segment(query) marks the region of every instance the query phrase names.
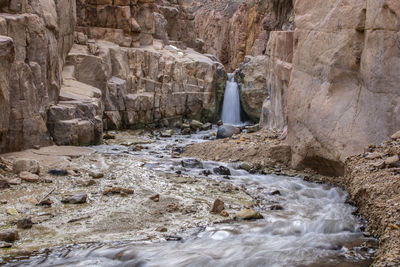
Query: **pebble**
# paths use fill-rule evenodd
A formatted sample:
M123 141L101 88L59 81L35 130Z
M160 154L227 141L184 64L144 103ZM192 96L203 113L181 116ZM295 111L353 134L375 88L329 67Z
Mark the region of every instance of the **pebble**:
M225 210L223 210L220 212L220 216L227 217L229 217L229 213Z
M87 194L85 193L76 193L72 194L67 194L63 195L61 202L67 204L81 204L86 203L87 199Z
M15 241L19 239L18 231L16 230L9 230L5 231L1 231L0 234L0 241L10 242L10 243Z
M89 175L93 178L95 179L99 179L103 177L104 177L104 173L97 171L92 171L88 173L90 174Z
M161 195L157 194L153 196L148 199L155 201L153 202L159 202L160 196Z
M213 204L211 209L210 212L213 213L219 214L220 213L224 210L225 206L224 202L222 200L218 199L216 199Z

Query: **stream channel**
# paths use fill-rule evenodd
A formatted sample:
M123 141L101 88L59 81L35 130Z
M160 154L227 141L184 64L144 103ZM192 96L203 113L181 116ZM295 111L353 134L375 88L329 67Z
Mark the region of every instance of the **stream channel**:
M229 220L225 223L212 224L207 226L188 230L178 234L175 241L117 242L77 244L40 251L28 257L13 258L5 266L344 266L368 266L372 263L377 241L364 235L360 228L365 225L361 218L355 215L356 208L346 203L347 193L340 188L303 181L302 178L271 175L251 174L239 168L237 163L226 163L207 161L202 161L200 166L181 168L182 158L171 158L171 151L185 147L186 145L204 141L203 136L211 134L209 130L188 136L174 135L170 138L154 138L155 142L145 145L145 149L135 152L122 145L102 145L93 147L97 152L109 155L127 155L146 159L147 164L143 166L157 173L174 172L178 171L198 179L213 179L217 181L228 181L234 185L244 188L249 195L258 200L256 209L263 215L263 219L252 221ZM201 173L205 170L212 170L222 165L229 168L231 172L230 179L213 173L207 177ZM271 204L278 204L284 210L271 210ZM275 191L280 193L270 194Z

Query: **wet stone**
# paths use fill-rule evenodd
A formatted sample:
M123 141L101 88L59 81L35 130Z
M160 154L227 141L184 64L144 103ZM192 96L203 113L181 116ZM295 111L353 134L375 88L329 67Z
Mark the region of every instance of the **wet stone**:
M16 230L9 230L5 231L0 231L0 241L11 242L13 242L19 239L18 231Z
M231 175L230 169L224 166L220 166L218 167L213 169L213 172L218 175L225 175L223 176Z
M279 210L283 210L284 208L282 206L278 205L272 205L270 208L270 210L275 210L275 211Z
M225 217L229 217L229 213L225 210L223 210L220 212L220 216Z
M160 195L158 194L151 196L149 199L155 202L159 202L160 198Z
M67 204L81 204L86 203L87 199L87 194L85 193L77 193L73 194L65 194L62 198L61 202Z
M281 192L278 190L276 190L272 192L271 191L270 195L281 195Z
M28 229L32 228L33 224L31 218L24 218L17 221L17 227L20 229Z
M203 168L203 166L202 162L196 159L186 159L181 161L182 166L186 168Z
M173 133L174 135L174 130L170 129L171 130L167 130L160 133L160 136L164 138L168 138L172 137Z
M220 213L224 210L225 206L223 201L219 199L216 199L213 204L211 209L210 212L213 213L219 214Z
M206 176L208 176L212 174L213 173L209 170L204 170L200 173Z

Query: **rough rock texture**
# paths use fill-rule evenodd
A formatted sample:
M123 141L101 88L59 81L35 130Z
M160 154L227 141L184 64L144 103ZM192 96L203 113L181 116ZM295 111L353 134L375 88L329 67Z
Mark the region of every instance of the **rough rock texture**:
M262 112L262 108L264 100L269 96L269 93L267 85L267 56L259 56L253 57L247 56L243 64L239 64L239 68L235 72L235 79L238 83L240 89L240 93L241 107L244 112L251 121L258 122L260 119L260 115Z
M380 143L400 128L400 96L399 83L400 55L399 36L400 2L393 0L340 1L332 0L318 0L314 1L295 1L295 21L293 71L289 87L288 108L288 137L293 150L293 163L295 167L312 167L328 174L338 175L343 174L343 162L346 157L362 151L364 145Z
M266 53L266 59L267 63L265 67L266 77L266 87L268 90L269 97L263 103L260 121L260 127L283 129L287 124L287 108L288 88L291 76L293 52L293 31L274 31L270 33L270 39L267 46ZM252 60L249 64L253 64Z
M198 37L204 40L204 51L208 53L212 54L230 70L236 69L239 63L243 61L246 55L262 55L265 50L270 31L278 29L290 29L293 27L292 0L276 1L257 1L249 4L248 1L238 0L231 1L225 0L216 1L212 0L206 1L195 1L192 8L196 10L195 15L196 30Z
M49 106L57 101L61 85L61 73L64 59L73 43L73 34L75 23L75 0L57 1L45 0L19 1L2 0L0 4L0 124L0 153L13 150L17 150L34 146L52 144L46 126L46 114Z
M364 215L368 220L368 231L373 234L380 237L379 243L379 249L376 255L377 263L375 266L400 266L400 168L395 166L385 164L385 160L395 157L400 165L400 137L377 146L370 145L363 154L353 156L346 160L346 174L343 180L344 185L350 196L359 208L360 213Z

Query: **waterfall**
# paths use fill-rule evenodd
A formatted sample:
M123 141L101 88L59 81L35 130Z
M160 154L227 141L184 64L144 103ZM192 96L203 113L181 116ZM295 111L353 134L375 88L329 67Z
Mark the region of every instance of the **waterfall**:
M234 81L234 76L231 72L229 75L228 73L228 79L226 83L226 85L223 104L222 115L222 120L224 124L227 124L238 125L242 124L240 117L240 100L238 84Z

